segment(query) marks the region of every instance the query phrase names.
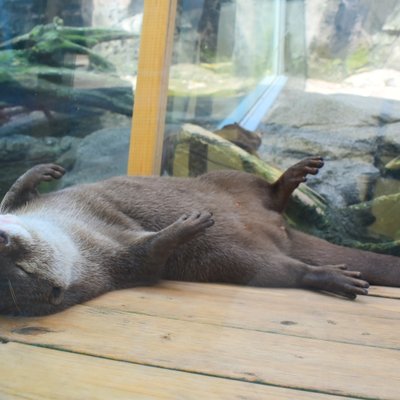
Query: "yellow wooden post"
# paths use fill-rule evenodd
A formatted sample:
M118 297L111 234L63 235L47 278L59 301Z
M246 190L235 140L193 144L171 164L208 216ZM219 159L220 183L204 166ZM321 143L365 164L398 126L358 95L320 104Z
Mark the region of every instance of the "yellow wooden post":
M177 4L177 0L145 0L138 68L137 84L135 94L135 99L128 167L128 175L156 175L160 173L163 136L164 132L167 98L169 70L171 58Z

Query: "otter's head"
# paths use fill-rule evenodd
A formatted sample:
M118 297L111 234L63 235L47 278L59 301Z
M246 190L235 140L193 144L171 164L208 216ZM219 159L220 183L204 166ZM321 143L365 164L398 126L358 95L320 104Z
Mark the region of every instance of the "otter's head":
M45 314L58 311L63 308L64 293L69 283L68 270L64 265L58 265L61 257L59 251L63 244L56 246L55 243L61 241L53 227L46 222L21 218L11 215L0 215L0 314L27 315Z

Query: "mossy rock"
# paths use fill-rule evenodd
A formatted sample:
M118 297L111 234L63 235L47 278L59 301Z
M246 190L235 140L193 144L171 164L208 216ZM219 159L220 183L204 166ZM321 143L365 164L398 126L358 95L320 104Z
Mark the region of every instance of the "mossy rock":
M400 193L377 197L371 201L351 207L356 210L362 210L367 211L374 216L375 220L369 227L369 231L374 235L379 235L387 237L395 241L400 241Z
M129 84L111 73L116 69L110 62L92 50L93 45L107 41L128 39L133 36L128 32L117 30L86 28L64 27L61 19L56 19L52 24L35 26L30 32L0 44L0 83L2 94L1 106L22 106L30 110L42 109L48 111L55 111L70 115L73 111L75 116L79 114L90 115L99 113L103 110L108 110L126 115L131 115L133 99L132 90ZM85 55L90 62L85 72L74 63L70 63L71 55ZM77 88L72 84L78 81L84 83L82 88ZM90 87L92 83L94 88Z
M348 73L352 73L366 66L369 62L370 53L370 49L369 49L365 47L361 47L355 51L347 57L346 62L346 66Z
M254 78L248 78L238 77L233 74L225 62L222 67L217 63L213 69L213 64L203 64L199 65L189 64L177 64L172 66L170 71L169 92L169 96L182 97L188 97L211 96L221 98L235 96L240 94L245 95L250 89L255 87L257 83Z

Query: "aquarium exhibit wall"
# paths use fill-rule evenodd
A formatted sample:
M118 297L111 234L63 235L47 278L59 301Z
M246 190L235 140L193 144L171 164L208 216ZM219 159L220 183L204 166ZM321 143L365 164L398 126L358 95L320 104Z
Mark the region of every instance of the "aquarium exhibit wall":
M34 164L46 162L55 162L64 166L69 172L62 181L61 186L79 182L97 180L104 177L126 173L130 130L140 37L143 4L143 0L109 2L102 0L45 1L37 0L0 0L1 10L0 33L0 191L3 195L10 185L21 173Z
M183 2L176 36L170 82L170 93L162 173L183 176L194 176L212 170L224 168L240 169L260 175L271 182L287 167L306 157L319 154L325 158L325 166L316 177L311 177L296 195L288 211L289 222L299 228L337 243L382 252L399 254L400 163L399 104L399 26L400 2L395 0L376 2L366 0L298 1L283 2L265 1L214 1ZM264 108L263 114L254 127L239 109L255 94L259 97ZM262 92L258 91L264 82L268 82ZM246 111L253 108L247 104Z
M306 79L300 83L298 79L290 79L270 113L266 116L259 127L263 140L259 150L261 158L283 169L309 154L319 154L325 158L325 165L317 177L308 179L308 186L322 196L327 205L328 217L313 221L310 230L336 242L358 247L399 254L400 224L400 165L399 161L400 151L400 1L388 0L377 2L370 0L345 0L325 1L309 0L305 3L306 62ZM307 223L307 219L303 214L302 223Z
M228 160L222 160L223 152L219 152L221 143L214 145L216 152L213 156L206 144L193 141L196 127L202 127L212 133L218 132L217 138L230 138L232 142L237 143L242 141L247 150L255 152L261 140L260 135L254 131L266 113L278 96L286 81L284 74L284 56L286 17L286 2L275 0L206 0L202 1L180 0L179 5L169 82L168 101L162 173L178 176L195 176L213 169L239 167ZM176 147L176 142L185 141L181 133L182 126L189 123L195 129L188 132L189 144ZM304 31L299 31L298 35L304 37Z
M276 0L232 0L228 1L214 0L195 1L189 0L182 0L179 6L172 62L170 73L169 90L170 101L168 112L167 123L178 124L187 121L196 121L204 127L215 128L224 124L229 115L264 81L271 83L282 71L282 62L281 58L283 47L282 34L284 19L284 2ZM237 115L233 122L238 122L242 118Z
M172 62L164 69L169 75L166 115L157 125L162 127L163 152L161 175L194 176L214 169L231 168L255 173L271 181L277 178L283 169L303 158L317 154L325 158L325 167L296 193L288 212L288 222L299 228L341 244L399 255L400 128L400 0L342 0L178 0L172 45ZM132 114L137 77L144 0L76 0L65 2L58 0L0 0L0 190L3 194L15 178L32 165L44 162L55 162L64 165L68 172L59 187L125 173L127 169Z

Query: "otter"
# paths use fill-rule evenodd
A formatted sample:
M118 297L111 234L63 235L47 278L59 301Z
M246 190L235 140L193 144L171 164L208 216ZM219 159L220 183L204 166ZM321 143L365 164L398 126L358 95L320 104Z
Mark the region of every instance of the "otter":
M291 166L273 185L252 174L230 170L210 172L195 178L155 177L117 177L95 183L78 185L45 194L39 194L38 186L41 182L61 178L65 171L62 167L52 164L43 164L32 168L18 179L6 194L0 206L0 314L39 315L54 313L113 290L155 283L162 279L183 281L214 282L264 287L303 288L328 292L353 299L358 295L367 295L369 284L400 286L400 258L338 246L288 227L282 215L291 194L310 175L315 175L324 163L322 157L311 157Z

